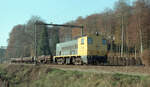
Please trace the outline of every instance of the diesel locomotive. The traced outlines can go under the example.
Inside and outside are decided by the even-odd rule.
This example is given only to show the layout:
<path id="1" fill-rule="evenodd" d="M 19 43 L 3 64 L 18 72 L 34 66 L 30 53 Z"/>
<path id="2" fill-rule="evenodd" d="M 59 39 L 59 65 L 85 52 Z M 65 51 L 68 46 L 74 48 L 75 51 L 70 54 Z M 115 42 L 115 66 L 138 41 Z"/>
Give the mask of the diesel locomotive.
<path id="1" fill-rule="evenodd" d="M 59 42 L 56 46 L 56 56 L 53 57 L 54 62 L 60 64 L 74 64 L 76 65 L 81 64 L 79 65 L 84 64 L 101 64 L 101 63 L 103 64 L 107 62 L 107 43 L 105 38 L 101 35 L 96 34 L 94 35 L 88 35 L 80 37 L 78 39 L 66 42 L 60 43 Z"/>

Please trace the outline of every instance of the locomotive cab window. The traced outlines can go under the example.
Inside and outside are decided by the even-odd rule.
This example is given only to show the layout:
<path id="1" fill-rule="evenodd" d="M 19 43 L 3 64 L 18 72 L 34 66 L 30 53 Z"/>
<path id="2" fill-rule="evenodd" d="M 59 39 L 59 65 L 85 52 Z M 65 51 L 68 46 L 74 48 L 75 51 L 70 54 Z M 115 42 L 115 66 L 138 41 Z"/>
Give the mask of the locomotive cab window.
<path id="1" fill-rule="evenodd" d="M 84 38 L 81 39 L 81 44 L 84 44 Z"/>
<path id="2" fill-rule="evenodd" d="M 104 39 L 102 39 L 102 44 L 105 45 L 106 45 L 106 40 Z"/>
<path id="3" fill-rule="evenodd" d="M 93 42 L 92 38 L 90 36 L 88 39 L 88 44 L 92 44 Z"/>

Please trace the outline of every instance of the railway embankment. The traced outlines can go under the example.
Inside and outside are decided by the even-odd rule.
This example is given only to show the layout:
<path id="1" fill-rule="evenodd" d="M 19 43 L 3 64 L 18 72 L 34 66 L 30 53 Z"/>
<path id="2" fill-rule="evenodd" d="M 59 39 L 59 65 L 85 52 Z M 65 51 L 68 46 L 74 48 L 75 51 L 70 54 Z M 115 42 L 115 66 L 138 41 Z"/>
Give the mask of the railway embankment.
<path id="1" fill-rule="evenodd" d="M 137 75 L 121 73 L 116 73 L 118 72 L 112 73 L 107 73 L 103 72 L 99 73 L 88 71 L 90 72 L 88 72 L 83 69 L 83 72 L 80 67 L 81 66 L 77 66 L 77 68 L 80 68 L 80 70 L 74 69 L 74 67 L 73 66 L 71 71 L 70 68 L 72 66 L 67 66 L 63 67 L 47 65 L 36 65 L 38 66 L 32 65 L 24 65 L 6 64 L 2 64 L 4 65 L 0 65 L 0 87 L 149 87 L 150 85 L 150 76 L 148 75 L 139 74 Z M 101 67 L 96 67 L 99 68 Z"/>

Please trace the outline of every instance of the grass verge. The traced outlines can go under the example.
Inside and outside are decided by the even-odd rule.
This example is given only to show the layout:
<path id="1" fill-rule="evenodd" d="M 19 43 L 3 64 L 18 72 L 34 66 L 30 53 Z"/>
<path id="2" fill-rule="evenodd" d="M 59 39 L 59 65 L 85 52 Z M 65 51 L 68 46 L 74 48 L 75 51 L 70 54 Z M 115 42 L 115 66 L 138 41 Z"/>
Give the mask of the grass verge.
<path id="1" fill-rule="evenodd" d="M 150 76 L 136 75 L 130 75 L 117 73 L 113 74 L 107 73 L 99 73 L 85 72 L 75 71 L 63 70 L 47 67 L 40 66 L 36 66 L 30 65 L 32 66 L 24 65 L 9 65 L 6 67 L 0 65 L 0 78 L 8 81 L 10 85 L 10 87 L 149 87 L 150 85 Z"/>

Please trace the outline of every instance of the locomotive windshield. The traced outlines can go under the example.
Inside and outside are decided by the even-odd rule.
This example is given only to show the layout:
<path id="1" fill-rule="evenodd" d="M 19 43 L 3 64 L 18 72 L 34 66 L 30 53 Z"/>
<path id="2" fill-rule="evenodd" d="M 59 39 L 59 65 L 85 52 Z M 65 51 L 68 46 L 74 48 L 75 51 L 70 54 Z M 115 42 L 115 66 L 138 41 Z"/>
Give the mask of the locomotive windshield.
<path id="1" fill-rule="evenodd" d="M 84 44 L 84 38 L 81 39 L 81 44 Z"/>
<path id="2" fill-rule="evenodd" d="M 104 39 L 102 39 L 102 44 L 105 45 L 106 45 L 106 40 Z"/>
<path id="3" fill-rule="evenodd" d="M 88 44 L 92 44 L 93 42 L 93 41 L 91 37 L 88 37 Z"/>

